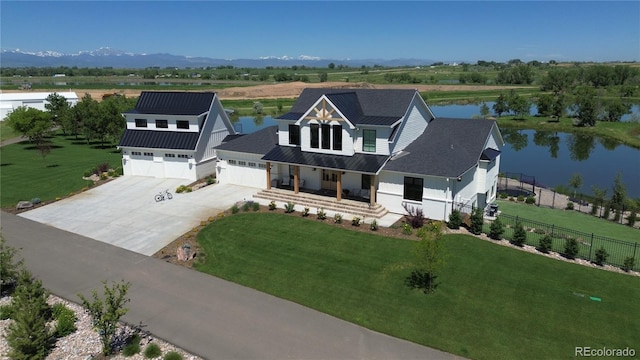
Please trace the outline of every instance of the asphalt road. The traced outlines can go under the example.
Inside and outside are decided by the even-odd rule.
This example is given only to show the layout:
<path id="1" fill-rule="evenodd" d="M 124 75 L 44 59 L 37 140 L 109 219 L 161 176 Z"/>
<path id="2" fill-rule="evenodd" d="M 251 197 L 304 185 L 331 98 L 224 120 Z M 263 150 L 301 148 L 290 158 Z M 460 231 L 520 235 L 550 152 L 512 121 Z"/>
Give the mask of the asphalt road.
<path id="1" fill-rule="evenodd" d="M 133 324 L 143 323 L 152 334 L 188 351 L 208 359 L 456 359 L 453 355 L 381 334 L 290 302 L 207 275 L 105 243 L 3 212 L 1 218 L 2 233 L 9 245 L 17 248 L 27 267 L 52 293 L 78 303 L 77 293 L 89 294 L 91 289 L 102 289 L 102 280 L 113 281 L 125 280 L 131 282 L 129 311 L 123 320 Z"/>

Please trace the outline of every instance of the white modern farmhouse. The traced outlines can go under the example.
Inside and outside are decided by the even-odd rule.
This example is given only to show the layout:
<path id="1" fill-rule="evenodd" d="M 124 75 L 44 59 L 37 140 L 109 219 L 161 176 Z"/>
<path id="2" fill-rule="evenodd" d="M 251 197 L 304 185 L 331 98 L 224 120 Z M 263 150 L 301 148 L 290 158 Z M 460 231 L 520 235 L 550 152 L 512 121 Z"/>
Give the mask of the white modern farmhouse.
<path id="1" fill-rule="evenodd" d="M 134 109 L 123 114 L 126 119 L 127 126 L 118 146 L 122 150 L 124 175 L 136 175 L 166 178 L 180 178 L 194 181 L 215 173 L 215 146 L 220 144 L 225 137 L 235 134 L 235 130 L 215 93 L 207 92 L 157 92 L 143 91 Z"/>
<path id="2" fill-rule="evenodd" d="M 404 205 L 422 208 L 425 216 L 432 219 L 446 220 L 453 208 L 484 207 L 495 199 L 501 152 L 503 141 L 496 123 L 490 120 L 436 118 L 416 90 L 332 89 L 305 89 L 289 112 L 275 119 L 278 125 L 229 140 L 216 147 L 218 159 L 217 176 L 220 182 L 259 187 L 265 189 L 260 197 L 306 201 L 304 196 L 309 193 L 325 196 L 340 208 L 343 203 L 358 201 L 370 208 L 383 208 L 394 213 L 405 213 Z M 271 189 L 279 189 L 280 194 L 289 193 L 288 197 L 280 197 Z"/>
<path id="3" fill-rule="evenodd" d="M 46 110 L 45 104 L 48 104 L 47 97 L 55 93 L 51 92 L 27 92 L 23 93 L 0 93 L 0 121 L 4 121 L 5 119 L 11 112 L 19 107 L 28 107 L 35 108 L 42 111 Z M 67 100 L 70 107 L 75 106 L 78 102 L 78 95 L 74 92 L 61 92 L 56 94 L 62 96 Z"/>

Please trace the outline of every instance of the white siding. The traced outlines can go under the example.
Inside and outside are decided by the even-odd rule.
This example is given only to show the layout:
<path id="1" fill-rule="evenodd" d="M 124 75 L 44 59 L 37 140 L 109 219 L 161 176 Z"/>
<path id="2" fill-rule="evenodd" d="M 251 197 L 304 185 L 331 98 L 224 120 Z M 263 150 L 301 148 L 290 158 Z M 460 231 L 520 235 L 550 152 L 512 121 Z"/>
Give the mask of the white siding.
<path id="1" fill-rule="evenodd" d="M 398 173 L 381 171 L 379 178 L 377 197 L 377 201 L 391 212 L 399 214 L 405 214 L 404 204 L 421 207 L 426 218 L 437 220 L 447 220 L 451 210 L 451 182 L 455 181 L 444 178 L 425 176 L 419 176 L 411 175 L 414 177 L 421 177 L 423 180 L 423 195 L 421 201 L 408 200 L 403 199 L 404 189 L 404 174 Z"/>
<path id="2" fill-rule="evenodd" d="M 390 144 L 392 153 L 399 152 L 405 148 L 422 134 L 428 125 L 428 122 L 433 118 L 431 112 L 421 99 L 415 97 L 407 113 L 403 122 L 399 125 L 398 134 L 395 135 L 395 143 Z"/>
<path id="3" fill-rule="evenodd" d="M 253 187 L 260 188 L 266 188 L 266 168 L 260 167 L 259 164 L 266 165 L 264 161 L 260 159 L 263 155 L 233 152 L 220 150 L 218 155 L 219 157 L 216 167 L 216 172 L 217 178 L 220 183 L 227 183 Z M 235 161 L 235 164 L 230 164 L 229 160 Z"/>

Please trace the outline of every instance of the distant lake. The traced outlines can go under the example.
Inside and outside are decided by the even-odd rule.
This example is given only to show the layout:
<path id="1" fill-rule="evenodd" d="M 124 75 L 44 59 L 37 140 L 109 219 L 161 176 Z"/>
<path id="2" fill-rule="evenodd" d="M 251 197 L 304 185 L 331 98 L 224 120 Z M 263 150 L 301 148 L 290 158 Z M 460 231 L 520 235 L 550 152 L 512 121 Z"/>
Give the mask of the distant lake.
<path id="1" fill-rule="evenodd" d="M 558 185 L 568 186 L 568 181 L 575 172 L 582 176 L 583 185 L 579 190 L 584 193 L 591 194 L 591 185 L 607 189 L 609 197 L 612 192 L 611 188 L 617 172 L 621 172 L 628 196 L 634 198 L 640 198 L 640 150 L 612 141 L 591 136 L 528 130 L 501 129 L 505 144 L 501 161 L 501 172 L 518 172 L 535 177 L 538 182 L 552 188 Z M 431 107 L 437 117 L 470 118 L 479 114 L 479 105 L 447 105 Z M 243 133 L 251 133 L 269 126 L 278 125 L 271 116 L 256 118 L 249 116 L 243 116 L 233 123 L 236 131 Z"/>

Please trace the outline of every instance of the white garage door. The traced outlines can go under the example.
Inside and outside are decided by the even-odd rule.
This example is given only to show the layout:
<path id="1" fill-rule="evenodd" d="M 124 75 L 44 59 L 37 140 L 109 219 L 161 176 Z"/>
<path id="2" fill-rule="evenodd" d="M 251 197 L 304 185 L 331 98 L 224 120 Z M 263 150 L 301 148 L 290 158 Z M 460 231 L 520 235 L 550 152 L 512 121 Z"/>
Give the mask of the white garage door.
<path id="1" fill-rule="evenodd" d="M 195 173 L 195 170 L 189 168 L 188 159 L 186 158 L 172 157 L 164 157 L 164 176 L 167 178 L 174 178 L 189 179 L 193 178 L 193 174 Z"/>

